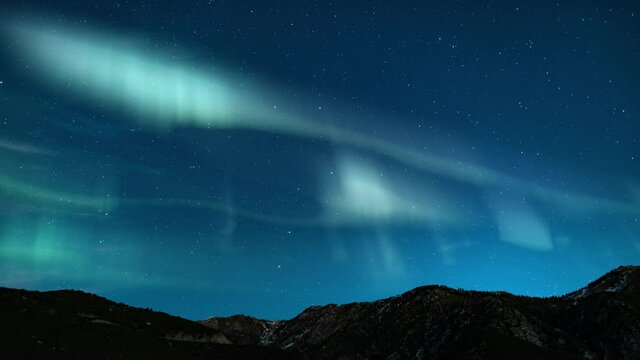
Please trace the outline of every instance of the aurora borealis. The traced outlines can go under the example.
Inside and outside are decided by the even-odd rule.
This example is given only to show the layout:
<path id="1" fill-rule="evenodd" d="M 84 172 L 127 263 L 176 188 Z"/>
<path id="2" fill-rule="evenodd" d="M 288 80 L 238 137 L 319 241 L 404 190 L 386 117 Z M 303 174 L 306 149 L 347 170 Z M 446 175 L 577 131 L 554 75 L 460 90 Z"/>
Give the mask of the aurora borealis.
<path id="1" fill-rule="evenodd" d="M 640 8 L 631 2 L 607 6 L 598 3 L 564 4 L 384 3 L 380 2 L 314 3 L 210 2 L 189 5 L 133 3 L 106 5 L 46 3 L 3 5 L 0 63 L 0 285 L 36 289 L 79 288 L 130 303 L 192 318 L 242 313 L 269 318 L 288 318 L 309 305 L 377 299 L 427 284 L 548 296 L 565 293 L 619 264 L 637 264 L 640 257 L 640 125 L 636 119 L 639 109 Z"/>

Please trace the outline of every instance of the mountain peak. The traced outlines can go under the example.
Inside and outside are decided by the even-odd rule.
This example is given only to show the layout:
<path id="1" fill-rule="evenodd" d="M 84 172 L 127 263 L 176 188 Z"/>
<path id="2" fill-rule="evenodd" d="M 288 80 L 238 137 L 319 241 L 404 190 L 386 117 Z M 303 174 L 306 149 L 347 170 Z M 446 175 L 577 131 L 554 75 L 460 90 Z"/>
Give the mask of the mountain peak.
<path id="1" fill-rule="evenodd" d="M 640 266 L 628 265 L 620 266 L 612 270 L 590 283 L 586 286 L 576 291 L 570 293 L 564 296 L 575 300 L 589 295 L 600 293 L 610 292 L 624 294 L 640 294 Z"/>

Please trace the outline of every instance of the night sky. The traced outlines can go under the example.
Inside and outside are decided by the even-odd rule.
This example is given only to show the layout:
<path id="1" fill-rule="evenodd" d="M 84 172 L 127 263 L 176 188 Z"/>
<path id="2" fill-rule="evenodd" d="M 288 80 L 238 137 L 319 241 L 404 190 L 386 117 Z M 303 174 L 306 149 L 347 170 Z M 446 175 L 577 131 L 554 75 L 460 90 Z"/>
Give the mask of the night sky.
<path id="1" fill-rule="evenodd" d="M 120 301 L 195 319 L 240 313 L 271 319 L 290 318 L 309 305 L 367 301 L 398 294 L 420 285 L 437 284 L 475 290 L 501 290 L 532 296 L 559 295 L 574 290 L 619 264 L 640 264 L 640 2 L 551 2 L 407 1 L 301 1 L 93 2 L 61 1 L 4 1 L 0 8 L 0 286 L 42 290 L 68 288 L 81 289 Z"/>

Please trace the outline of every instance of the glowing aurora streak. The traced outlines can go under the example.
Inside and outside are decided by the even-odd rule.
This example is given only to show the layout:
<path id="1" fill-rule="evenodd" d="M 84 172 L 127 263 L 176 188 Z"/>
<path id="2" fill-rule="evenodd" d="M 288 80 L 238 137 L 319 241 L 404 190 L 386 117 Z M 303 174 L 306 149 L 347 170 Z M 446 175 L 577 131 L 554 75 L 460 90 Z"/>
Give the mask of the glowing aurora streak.
<path id="1" fill-rule="evenodd" d="M 325 198 L 326 212 L 325 217 L 333 223 L 340 223 L 346 220 L 352 223 L 365 222 L 415 222 L 444 224 L 448 223 L 459 222 L 459 216 L 450 210 L 452 207 L 449 200 L 434 190 L 429 191 L 423 186 L 416 186 L 399 177 L 395 178 L 392 174 L 381 178 L 379 169 L 372 162 L 347 156 L 339 157 L 337 172 L 338 183 L 330 185 Z"/>
<path id="2" fill-rule="evenodd" d="M 595 211 L 610 210 L 638 214 L 640 210 L 638 205 L 610 199 L 569 193 L 544 187 L 477 165 L 446 158 L 423 151 L 418 152 L 403 146 L 371 136 L 316 122 L 312 122 L 305 118 L 274 109 L 265 99 L 267 91 L 261 91 L 258 86 L 219 72 L 194 68 L 192 64 L 168 61 L 171 56 L 164 54 L 151 55 L 141 47 L 107 34 L 93 34 L 70 29 L 47 30 L 44 26 L 28 23 L 18 23 L 7 27 L 10 37 L 21 39 L 20 44 L 26 58 L 36 63 L 44 78 L 82 97 L 89 96 L 115 108 L 123 108 L 138 115 L 138 120 L 156 127 L 191 126 L 207 128 L 241 128 L 277 132 L 352 146 L 383 155 L 408 166 L 482 188 L 503 187 L 530 194 L 541 200 L 576 211 Z"/>
<path id="3" fill-rule="evenodd" d="M 155 126 L 192 123 L 219 127 L 224 126 L 237 117 L 235 109 L 247 109 L 247 105 L 236 102 L 240 97 L 231 93 L 231 90 L 224 85 L 224 81 L 209 74 L 189 69 L 188 64 L 173 64 L 157 61 L 149 57 L 142 51 L 106 37 L 97 35 L 85 37 L 78 33 L 62 33 L 54 31 L 47 31 L 29 26 L 13 26 L 14 34 L 24 38 L 23 46 L 26 54 L 34 56 L 39 65 L 38 69 L 46 78 L 60 85 L 68 85 L 70 90 L 77 94 L 84 96 L 89 95 L 112 106 L 123 106 L 145 117 L 153 117 Z"/>
<path id="4" fill-rule="evenodd" d="M 44 204 L 56 206 L 94 210 L 92 211 L 103 212 L 109 211 L 116 207 L 117 199 L 106 196 L 101 197 L 87 196 L 69 193 L 48 189 L 37 185 L 31 184 L 0 174 L 0 192 L 4 192 L 8 195 L 19 199 L 24 203 L 36 203 L 39 205 Z"/>
<path id="5" fill-rule="evenodd" d="M 194 199 L 170 198 L 157 199 L 151 198 L 121 198 L 102 196 L 83 196 L 49 189 L 33 184 L 26 183 L 0 174 L 0 192 L 4 192 L 7 196 L 19 199 L 22 204 L 40 207 L 47 206 L 54 206 L 61 209 L 67 209 L 71 211 L 86 210 L 102 213 L 113 210 L 117 206 L 156 206 L 179 207 L 197 208 L 225 214 L 232 212 L 237 216 L 251 220 L 263 222 L 286 224 L 303 226 L 308 225 L 320 225 L 326 223 L 324 219 L 311 218 L 307 219 L 300 219 L 267 215 L 247 210 L 232 207 L 221 202 L 193 200 Z"/>

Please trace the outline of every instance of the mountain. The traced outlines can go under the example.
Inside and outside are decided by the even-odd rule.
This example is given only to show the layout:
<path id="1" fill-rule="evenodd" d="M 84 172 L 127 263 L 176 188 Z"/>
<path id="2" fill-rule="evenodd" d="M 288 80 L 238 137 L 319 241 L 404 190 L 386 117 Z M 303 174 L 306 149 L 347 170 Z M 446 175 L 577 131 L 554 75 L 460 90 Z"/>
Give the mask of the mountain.
<path id="1" fill-rule="evenodd" d="M 243 317 L 213 318 L 202 321 L 204 325 L 216 329 L 245 344 L 259 344 L 297 351 L 311 358 L 344 359 L 611 359 L 640 359 L 640 266 L 628 266 L 617 268 L 582 289 L 561 297 L 539 298 L 516 296 L 503 292 L 481 292 L 456 290 L 440 286 L 419 287 L 396 297 L 370 302 L 310 307 L 291 320 L 274 322 Z"/>
<path id="2" fill-rule="evenodd" d="M 517 296 L 502 292 L 482 292 L 457 290 L 441 286 L 424 286 L 394 297 L 371 302 L 309 307 L 293 319 L 280 321 L 262 320 L 243 315 L 216 317 L 196 322 L 145 309 L 135 308 L 87 293 L 68 290 L 44 292 L 0 288 L 0 357 L 11 359 L 65 359 L 76 358 L 109 359 L 145 358 L 202 359 L 640 359 L 640 266 L 626 266 L 615 269 L 583 288 L 561 297 L 541 298 Z"/>
<path id="3" fill-rule="evenodd" d="M 69 290 L 43 292 L 0 288 L 0 358 L 7 359 L 148 359 L 290 359 L 299 358 L 297 354 L 273 348 L 251 345 L 232 345 L 230 340 L 221 332 L 191 321 L 159 312 L 127 306 L 92 294 Z"/>

